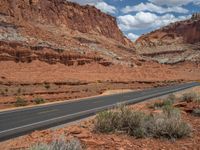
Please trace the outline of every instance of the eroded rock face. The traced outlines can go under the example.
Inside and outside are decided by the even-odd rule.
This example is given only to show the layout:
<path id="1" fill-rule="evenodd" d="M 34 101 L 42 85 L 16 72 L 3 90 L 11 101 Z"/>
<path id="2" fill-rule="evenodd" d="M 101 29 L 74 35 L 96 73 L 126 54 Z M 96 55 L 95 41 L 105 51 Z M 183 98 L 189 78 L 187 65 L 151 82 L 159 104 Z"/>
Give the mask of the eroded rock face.
<path id="1" fill-rule="evenodd" d="M 197 19 L 191 19 L 184 21 L 182 21 L 171 24 L 170 25 L 157 30 L 145 35 L 141 36 L 135 43 L 137 47 L 150 46 L 158 46 L 168 44 L 188 43 L 190 44 L 193 43 L 200 42 L 200 17 L 195 17 L 196 15 L 195 16 L 191 18 L 195 18 L 194 17 Z"/>
<path id="2" fill-rule="evenodd" d="M 23 22 L 23 21 L 31 23 L 53 24 L 59 27 L 63 26 L 73 30 L 77 30 L 84 33 L 89 33 L 103 35 L 106 37 L 114 39 L 122 43 L 126 43 L 126 40 L 122 33 L 119 29 L 116 22 L 115 18 L 102 12 L 94 7 L 90 6 L 81 6 L 77 4 L 63 0 L 6 0 L 2 0 L 0 3 L 0 7 L 1 13 L 10 16 L 14 17 L 15 21 Z"/>
<path id="3" fill-rule="evenodd" d="M 0 5 L 0 61 L 30 62 L 34 60 L 38 60 L 53 64 L 58 62 L 67 65 L 82 65 L 95 62 L 105 66 L 109 66 L 114 62 L 121 63 L 121 57 L 125 63 L 128 55 L 131 61 L 130 54 L 134 53 L 133 43 L 125 37 L 118 27 L 115 18 L 109 15 L 104 13 L 92 6 L 81 6 L 75 3 L 69 2 L 65 0 L 1 0 Z"/>
<path id="4" fill-rule="evenodd" d="M 174 63 L 186 61 L 198 61 L 199 63 L 200 55 L 200 51 L 199 53 L 200 47 L 200 18 L 198 13 L 197 13 L 192 16 L 192 18 L 187 20 L 183 21 L 176 22 L 157 30 L 142 36 L 135 42 L 135 46 L 136 46 L 138 51 L 146 56 L 148 56 L 161 63 Z"/>

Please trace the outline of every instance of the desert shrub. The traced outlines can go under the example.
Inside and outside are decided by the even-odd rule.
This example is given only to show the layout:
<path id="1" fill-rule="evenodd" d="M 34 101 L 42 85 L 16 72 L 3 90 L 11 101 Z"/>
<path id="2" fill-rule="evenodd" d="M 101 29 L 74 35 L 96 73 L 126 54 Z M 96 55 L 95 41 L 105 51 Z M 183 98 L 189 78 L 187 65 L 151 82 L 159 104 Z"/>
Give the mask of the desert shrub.
<path id="1" fill-rule="evenodd" d="M 119 118 L 118 123 L 118 129 L 122 130 L 126 130 L 129 124 L 130 118 L 132 117 L 132 113 L 131 109 L 130 109 L 127 107 L 123 106 L 119 106 L 119 112 L 118 110 L 119 114 L 118 112 L 119 117 L 117 118 Z"/>
<path id="2" fill-rule="evenodd" d="M 200 118 L 200 108 L 197 108 L 193 110 L 192 114 L 196 116 L 199 116 Z"/>
<path id="3" fill-rule="evenodd" d="M 45 103 L 45 99 L 41 98 L 35 98 L 34 101 L 36 104 L 41 104 Z"/>
<path id="4" fill-rule="evenodd" d="M 44 86 L 46 89 L 50 89 L 51 88 L 49 83 L 45 83 Z"/>
<path id="5" fill-rule="evenodd" d="M 198 97 L 196 93 L 192 92 L 188 93 L 184 93 L 181 98 L 182 101 L 191 102 L 191 101 L 195 101 L 197 98 Z"/>
<path id="6" fill-rule="evenodd" d="M 155 102 L 154 104 L 149 107 L 151 108 L 158 109 L 168 106 L 172 106 L 173 105 L 173 101 L 166 99 L 167 100 L 163 100 L 159 102 Z"/>
<path id="7" fill-rule="evenodd" d="M 174 94 L 170 94 L 167 98 L 159 102 L 155 102 L 154 104 L 150 106 L 150 108 L 157 109 L 158 109 L 168 106 L 172 106 L 174 103 L 176 99 L 176 96 Z"/>
<path id="8" fill-rule="evenodd" d="M 153 115 L 150 120 L 149 118 L 146 128 L 147 126 L 148 135 L 157 138 L 163 138 L 174 139 L 181 138 L 187 136 L 189 136 L 191 132 L 191 127 L 185 122 L 181 120 L 181 117 L 180 112 L 172 107 L 167 107 L 169 108 L 165 108 L 164 112 L 161 114 Z"/>
<path id="9" fill-rule="evenodd" d="M 119 114 L 119 112 L 115 111 L 103 111 L 105 112 L 101 112 L 97 115 L 95 125 L 95 129 L 100 132 L 105 133 L 112 132 L 116 129 L 118 128 Z"/>
<path id="10" fill-rule="evenodd" d="M 151 115 L 152 114 L 146 114 L 142 112 L 138 111 L 134 111 L 126 107 L 125 107 L 111 111 L 105 111 L 101 113 L 97 114 L 96 118 L 95 127 L 96 130 L 103 133 L 107 133 L 117 131 L 122 131 L 132 136 L 139 138 L 145 137 L 166 138 L 172 139 L 181 138 L 190 135 L 191 131 L 191 127 L 186 123 L 181 120 L 181 115 L 179 110 L 175 108 L 171 105 L 172 106 L 168 105 L 164 107 L 163 108 L 163 112 L 164 113 Z"/>
<path id="11" fill-rule="evenodd" d="M 174 116 L 179 117 L 181 117 L 181 114 L 179 109 L 172 106 L 172 105 L 168 105 L 162 108 L 163 112 L 163 113 L 169 117 L 173 116 L 174 118 Z"/>
<path id="12" fill-rule="evenodd" d="M 59 140 L 55 140 L 51 143 L 49 144 L 39 143 L 29 148 L 29 150 L 83 150 L 82 146 L 79 140 L 77 139 L 73 139 L 69 141 L 65 142 L 67 141 L 60 139 Z"/>
<path id="13" fill-rule="evenodd" d="M 17 97 L 15 104 L 16 107 L 25 106 L 27 105 L 27 101 L 19 97 Z"/>
<path id="14" fill-rule="evenodd" d="M 146 121 L 148 120 L 149 116 L 141 112 L 132 112 L 128 122 L 128 134 L 132 136 L 134 136 L 138 138 L 140 138 L 145 137 L 147 133 L 146 132 Z"/>
<path id="15" fill-rule="evenodd" d="M 195 101 L 197 104 L 200 104 L 200 95 L 198 95 Z"/>
<path id="16" fill-rule="evenodd" d="M 176 99 L 176 97 L 174 94 L 170 94 L 166 99 L 172 101 L 170 102 L 174 103 Z"/>

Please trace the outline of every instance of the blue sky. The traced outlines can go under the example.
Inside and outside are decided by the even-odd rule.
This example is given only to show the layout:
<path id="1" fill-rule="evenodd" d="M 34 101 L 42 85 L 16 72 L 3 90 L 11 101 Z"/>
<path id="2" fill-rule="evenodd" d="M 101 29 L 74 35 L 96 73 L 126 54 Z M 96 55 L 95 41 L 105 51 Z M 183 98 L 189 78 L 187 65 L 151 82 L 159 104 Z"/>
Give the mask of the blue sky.
<path id="1" fill-rule="evenodd" d="M 111 15 L 117 18 L 118 25 L 125 35 L 134 41 L 135 40 L 141 35 L 149 32 L 156 29 L 174 22 L 187 19 L 191 17 L 192 13 L 196 12 L 200 12 L 200 0 L 69 0 L 75 2 L 76 2 L 82 5 L 86 5 L 87 4 L 92 5 L 96 7 L 102 11 Z"/>

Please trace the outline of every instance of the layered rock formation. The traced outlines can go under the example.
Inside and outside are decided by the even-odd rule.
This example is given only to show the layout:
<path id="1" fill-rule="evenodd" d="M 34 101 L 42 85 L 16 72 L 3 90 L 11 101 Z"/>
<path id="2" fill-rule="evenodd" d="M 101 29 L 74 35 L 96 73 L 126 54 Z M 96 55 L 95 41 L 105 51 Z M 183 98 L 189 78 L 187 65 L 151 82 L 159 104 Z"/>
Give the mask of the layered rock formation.
<path id="1" fill-rule="evenodd" d="M 67 65 L 91 63 L 96 62 L 107 66 L 116 62 L 121 58 L 125 60 L 128 55 L 134 52 L 133 50 L 129 51 L 124 50 L 124 47 L 129 50 L 133 43 L 125 37 L 118 27 L 115 18 L 109 15 L 104 13 L 92 6 L 81 6 L 75 3 L 69 2 L 65 0 L 2 0 L 0 3 L 0 61 L 11 60 L 25 62 L 30 62 L 33 60 L 38 60 L 50 63 L 62 63 Z"/>
<path id="2" fill-rule="evenodd" d="M 136 46 L 138 51 L 146 56 L 149 56 L 155 60 L 156 60 L 162 63 L 175 63 L 184 61 L 188 60 L 189 61 L 195 61 L 199 62 L 200 58 L 200 18 L 198 13 L 197 13 L 192 16 L 192 18 L 187 20 L 183 21 L 176 22 L 157 30 L 145 35 L 141 36 L 135 43 Z"/>
<path id="3" fill-rule="evenodd" d="M 65 26 L 66 27 L 73 30 L 77 30 L 84 33 L 91 33 L 96 34 L 103 35 L 109 38 L 112 38 L 125 44 L 125 38 L 122 33 L 119 29 L 116 22 L 115 18 L 102 12 L 94 7 L 90 6 L 81 6 L 77 4 L 69 2 L 65 0 L 8 0 L 1 1 L 0 9 L 2 14 L 14 17 L 14 19 L 19 21 L 24 21 L 46 24 L 53 24 L 59 27 Z"/>

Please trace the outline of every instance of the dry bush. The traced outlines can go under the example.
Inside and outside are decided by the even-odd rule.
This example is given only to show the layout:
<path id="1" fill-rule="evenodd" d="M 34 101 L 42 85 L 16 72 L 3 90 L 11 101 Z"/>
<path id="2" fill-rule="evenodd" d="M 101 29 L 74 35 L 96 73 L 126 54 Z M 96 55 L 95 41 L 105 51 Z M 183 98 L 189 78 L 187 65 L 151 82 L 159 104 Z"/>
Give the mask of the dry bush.
<path id="1" fill-rule="evenodd" d="M 187 136 L 189 136 L 191 132 L 191 127 L 185 122 L 181 120 L 181 115 L 178 109 L 175 108 L 171 106 L 167 105 L 167 106 L 163 107 L 163 112 L 164 113 L 151 115 L 152 114 L 146 114 L 142 112 L 138 111 L 134 111 L 127 107 L 125 107 L 118 109 L 106 111 L 100 113 L 96 116 L 95 127 L 96 131 L 104 133 L 107 133 L 117 131 L 122 131 L 132 136 L 139 138 L 146 137 L 165 138 L 172 139 L 181 138 Z"/>
<path id="2" fill-rule="evenodd" d="M 55 140 L 51 143 L 50 144 L 40 143 L 37 144 L 32 146 L 32 147 L 29 148 L 29 150 L 83 150 L 83 148 L 79 140 L 77 139 L 73 139 L 69 141 L 66 142 L 65 140 L 61 139 L 57 140 Z"/>
<path id="3" fill-rule="evenodd" d="M 27 105 L 27 101 L 25 99 L 18 97 L 17 98 L 15 104 L 16 107 L 25 106 Z"/>
<path id="4" fill-rule="evenodd" d="M 176 97 L 174 94 L 170 94 L 167 98 L 159 102 L 155 102 L 154 104 L 150 106 L 150 108 L 157 109 L 159 109 L 167 106 L 171 106 L 175 103 Z"/>
<path id="5" fill-rule="evenodd" d="M 189 102 L 196 101 L 196 100 L 198 97 L 198 95 L 197 94 L 193 92 L 188 92 L 190 93 L 184 93 L 181 98 L 181 101 Z"/>

